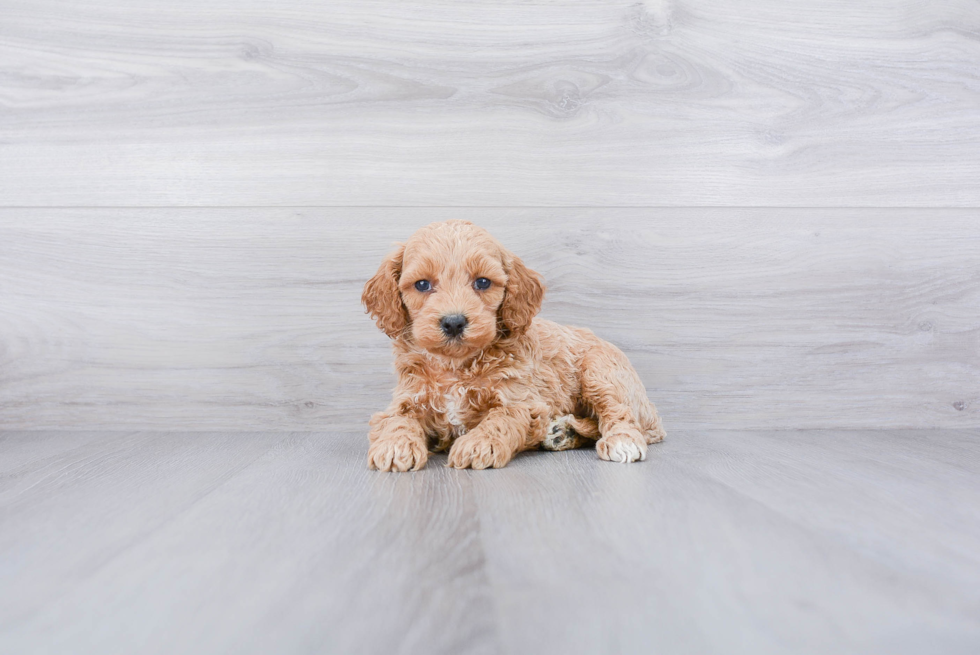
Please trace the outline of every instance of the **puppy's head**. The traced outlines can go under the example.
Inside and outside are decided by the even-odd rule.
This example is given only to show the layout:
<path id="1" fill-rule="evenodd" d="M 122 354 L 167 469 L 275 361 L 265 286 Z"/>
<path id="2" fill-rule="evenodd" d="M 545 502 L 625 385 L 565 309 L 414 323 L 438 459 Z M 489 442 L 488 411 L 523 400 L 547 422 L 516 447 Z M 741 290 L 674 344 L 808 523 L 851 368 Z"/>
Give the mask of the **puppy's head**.
<path id="1" fill-rule="evenodd" d="M 541 277 L 503 247 L 484 230 L 466 221 L 454 220 L 425 226 L 391 254 L 365 286 L 362 301 L 381 329 L 393 338 L 409 338 L 428 352 L 452 358 L 464 358 L 491 345 L 496 339 L 518 336 L 525 331 L 540 308 L 545 289 Z"/>

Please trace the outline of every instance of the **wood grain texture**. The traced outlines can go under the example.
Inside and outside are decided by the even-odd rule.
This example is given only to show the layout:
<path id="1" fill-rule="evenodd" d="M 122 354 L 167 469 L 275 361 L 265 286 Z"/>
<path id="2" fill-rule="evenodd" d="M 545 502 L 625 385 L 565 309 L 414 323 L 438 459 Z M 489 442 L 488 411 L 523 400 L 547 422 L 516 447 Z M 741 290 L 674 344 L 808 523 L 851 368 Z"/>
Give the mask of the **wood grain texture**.
<path id="1" fill-rule="evenodd" d="M 491 615 L 480 549 L 475 546 L 478 524 L 467 480 L 433 486 L 431 476 L 369 476 L 359 442 L 325 435 L 293 435 L 278 433 L 139 434 L 113 435 L 64 456 L 3 474 L 0 496 L 0 552 L 5 566 L 0 570 L 0 650 L 7 652 L 189 652 L 397 652 L 493 652 Z M 433 619 L 447 620 L 454 630 L 431 632 Z M 30 433 L 25 437 L 42 446 L 53 435 Z"/>
<path id="2" fill-rule="evenodd" d="M 401 205 L 629 206 L 744 205 L 815 206 L 976 206 L 980 201 L 980 6 L 974 0 L 816 3 L 778 0 L 614 0 L 425 2 L 263 2 L 259 0 L 79 3 L 60 0 L 2 0 L 0 7 L 0 201 L 4 206 Z"/>
<path id="3" fill-rule="evenodd" d="M 434 220 L 463 216 L 485 225 L 546 278 L 549 288 L 542 316 L 569 324 L 587 326 L 624 349 L 636 366 L 668 427 L 837 428 L 978 427 L 980 420 L 980 219 L 978 211 L 709 209 L 638 210 L 264 209 L 240 210 L 38 210 L 0 210 L 0 427 L 30 429 L 44 428 L 282 430 L 365 429 L 368 416 L 387 403 L 393 380 L 388 340 L 362 312 L 360 290 L 395 240 Z"/>
<path id="4" fill-rule="evenodd" d="M 459 471 L 445 468 L 442 454 L 416 475 L 381 474 L 365 470 L 366 441 L 361 433 L 9 433 L 0 435 L 0 462 L 16 444 L 30 443 L 51 454 L 0 472 L 0 651 L 14 653 L 352 653 L 828 653 L 975 653 L 980 643 L 980 432 L 976 431 L 764 432 L 677 431 L 651 451 L 648 462 L 626 466 L 597 461 L 594 452 L 526 453 L 502 471 Z"/>

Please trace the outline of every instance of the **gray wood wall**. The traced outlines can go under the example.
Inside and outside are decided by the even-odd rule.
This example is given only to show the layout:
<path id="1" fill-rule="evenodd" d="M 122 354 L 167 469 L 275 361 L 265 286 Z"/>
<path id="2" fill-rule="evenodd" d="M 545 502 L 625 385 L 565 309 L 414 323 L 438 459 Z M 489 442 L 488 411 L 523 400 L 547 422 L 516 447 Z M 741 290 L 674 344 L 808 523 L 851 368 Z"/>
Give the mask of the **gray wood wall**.
<path id="1" fill-rule="evenodd" d="M 980 428 L 980 2 L 903 0 L 888 3 L 750 1 L 434 2 L 170 2 L 88 3 L 0 0 L 0 428 L 361 430 L 370 412 L 385 404 L 392 381 L 388 342 L 359 308 L 360 287 L 392 244 L 427 222 L 462 216 L 484 225 L 546 277 L 550 288 L 543 316 L 589 327 L 628 351 L 670 428 Z"/>

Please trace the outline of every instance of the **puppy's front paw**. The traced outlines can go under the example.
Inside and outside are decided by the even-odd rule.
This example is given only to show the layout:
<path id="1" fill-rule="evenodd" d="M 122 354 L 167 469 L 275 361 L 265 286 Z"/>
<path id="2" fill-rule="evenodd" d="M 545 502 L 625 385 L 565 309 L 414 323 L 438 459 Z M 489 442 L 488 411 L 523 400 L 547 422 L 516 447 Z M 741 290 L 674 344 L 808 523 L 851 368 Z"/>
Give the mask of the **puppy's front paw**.
<path id="1" fill-rule="evenodd" d="M 512 457 L 511 449 L 506 447 L 502 442 L 485 436 L 481 436 L 477 430 L 458 438 L 451 448 L 448 457 L 448 465 L 458 469 L 470 468 L 477 469 L 500 468 L 506 465 Z"/>
<path id="2" fill-rule="evenodd" d="M 383 471 L 396 471 L 401 472 L 418 470 L 424 467 L 427 461 L 428 453 L 426 446 L 415 439 L 409 438 L 403 435 L 396 435 L 389 437 L 381 437 L 370 444 L 368 455 L 368 468 Z"/>
<path id="3" fill-rule="evenodd" d="M 604 460 L 625 463 L 644 460 L 646 456 L 647 446 L 637 430 L 635 435 L 630 432 L 619 432 L 611 433 L 601 438 L 596 444 L 596 450 L 599 457 Z"/>

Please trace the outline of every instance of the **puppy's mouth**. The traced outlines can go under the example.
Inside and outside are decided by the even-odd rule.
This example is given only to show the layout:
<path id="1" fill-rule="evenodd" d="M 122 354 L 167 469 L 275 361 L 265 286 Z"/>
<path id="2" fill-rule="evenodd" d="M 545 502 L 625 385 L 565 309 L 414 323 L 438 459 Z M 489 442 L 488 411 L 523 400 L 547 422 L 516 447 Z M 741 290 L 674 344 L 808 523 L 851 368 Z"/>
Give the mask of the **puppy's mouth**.
<path id="1" fill-rule="evenodd" d="M 466 352 L 472 349 L 472 345 L 469 343 L 464 334 L 452 336 L 445 336 L 439 348 L 450 354 L 458 354 Z"/>
<path id="2" fill-rule="evenodd" d="M 431 352 L 438 355 L 455 359 L 468 357 L 477 349 L 476 345 L 470 341 L 465 333 L 460 335 L 448 336 L 444 336 L 437 346 L 428 348 Z"/>
<path id="3" fill-rule="evenodd" d="M 449 312 L 440 315 L 433 321 L 424 323 L 425 329 L 418 329 L 417 333 L 419 345 L 431 354 L 455 360 L 463 360 L 486 348 L 489 342 L 485 322 L 481 317 L 461 312 Z"/>

